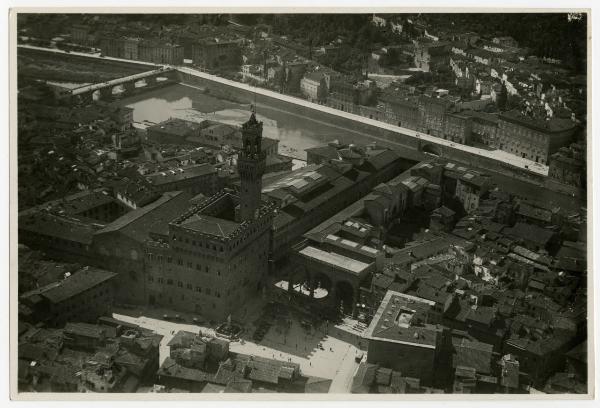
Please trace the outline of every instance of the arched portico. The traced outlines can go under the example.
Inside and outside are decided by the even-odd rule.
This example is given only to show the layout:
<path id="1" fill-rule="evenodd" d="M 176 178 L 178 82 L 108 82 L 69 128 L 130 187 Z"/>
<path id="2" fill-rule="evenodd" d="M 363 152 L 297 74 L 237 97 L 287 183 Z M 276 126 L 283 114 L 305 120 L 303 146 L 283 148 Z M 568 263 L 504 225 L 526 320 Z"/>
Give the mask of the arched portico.
<path id="1" fill-rule="evenodd" d="M 335 285 L 334 296 L 332 296 L 334 300 L 336 307 L 338 307 L 342 310 L 344 314 L 348 314 L 348 312 L 351 312 L 354 318 L 356 313 L 357 307 L 356 309 L 355 289 L 351 283 L 345 280 L 336 281 Z"/>
<path id="2" fill-rule="evenodd" d="M 288 288 L 289 293 L 295 295 L 304 295 L 328 305 L 338 312 L 343 311 L 344 314 L 351 315 L 356 318 L 358 314 L 357 304 L 360 300 L 360 288 L 361 276 L 344 273 L 336 268 L 324 268 L 322 264 L 314 263 L 306 263 L 308 264 L 297 265 L 288 276 L 289 281 Z M 297 257 L 294 259 L 302 261 L 302 259 Z"/>
<path id="3" fill-rule="evenodd" d="M 334 290 L 333 287 L 333 283 L 328 275 L 318 271 L 314 271 L 312 274 L 312 278 L 314 286 L 314 297 L 318 299 L 324 299 L 329 300 Z"/>
<path id="4" fill-rule="evenodd" d="M 298 266 L 292 270 L 288 277 L 288 292 L 292 293 L 296 292 L 300 292 L 304 293 L 305 290 L 309 291 L 312 298 L 313 288 L 313 284 L 312 277 L 309 272 L 308 269 L 303 266 Z"/>

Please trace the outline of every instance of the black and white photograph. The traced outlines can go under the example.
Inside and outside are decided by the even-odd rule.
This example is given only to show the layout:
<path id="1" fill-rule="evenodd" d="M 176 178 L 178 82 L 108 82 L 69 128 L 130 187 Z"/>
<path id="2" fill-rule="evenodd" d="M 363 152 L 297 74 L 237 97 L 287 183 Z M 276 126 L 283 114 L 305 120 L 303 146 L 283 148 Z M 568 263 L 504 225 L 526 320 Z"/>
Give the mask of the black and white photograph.
<path id="1" fill-rule="evenodd" d="M 588 206 L 591 189 L 590 9 L 439 10 L 281 11 L 147 10 L 142 7 L 131 9 L 12 10 L 11 45 L 11 215 L 11 399 L 48 399 L 68 395 L 98 399 L 111 393 L 128 394 L 128 398 L 218 399 L 227 393 L 284 398 L 466 398 L 468 394 L 522 398 L 593 398 L 594 391 L 593 287 Z"/>

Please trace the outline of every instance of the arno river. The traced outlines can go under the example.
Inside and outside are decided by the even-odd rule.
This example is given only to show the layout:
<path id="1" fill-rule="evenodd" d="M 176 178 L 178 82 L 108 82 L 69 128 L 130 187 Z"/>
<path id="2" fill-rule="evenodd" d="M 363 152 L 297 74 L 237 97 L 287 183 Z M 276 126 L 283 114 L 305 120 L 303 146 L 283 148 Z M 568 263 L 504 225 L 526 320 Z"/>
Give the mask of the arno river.
<path id="1" fill-rule="evenodd" d="M 202 90 L 189 85 L 177 84 L 146 92 L 136 96 L 121 99 L 119 104 L 134 108 L 134 121 L 140 123 L 148 122 L 157 123 L 173 117 L 199 122 L 206 118 L 226 123 L 240 125 L 248 119 L 251 111 L 251 106 L 220 99 L 202 92 Z M 334 125 L 273 106 L 258 103 L 257 110 L 258 119 L 263 121 L 264 136 L 279 140 L 280 153 L 306 161 L 306 154 L 304 150 L 336 139 L 344 143 L 368 143 L 369 139 L 365 134 L 352 129 L 350 122 L 347 128 Z M 583 201 L 567 195 L 554 193 L 542 187 L 521 181 L 508 176 L 493 174 L 494 182 L 506 191 L 526 197 L 533 201 L 544 201 L 549 204 L 573 210 L 578 210 Z"/>
<path id="2" fill-rule="evenodd" d="M 204 94 L 201 90 L 187 85 L 177 84 L 144 93 L 139 95 L 122 99 L 119 103 L 133 108 L 134 121 L 140 123 L 147 121 L 157 123 L 173 117 L 199 122 L 205 119 L 212 119 L 220 122 L 239 125 L 248 120 L 251 110 L 251 106 L 247 104 L 241 104 L 220 99 L 210 95 Z M 346 143 L 354 141 L 361 142 L 359 134 L 352 137 L 352 131 L 318 121 L 270 106 L 258 103 L 257 110 L 257 118 L 263 122 L 263 136 L 279 140 L 280 153 L 302 159 L 306 159 L 305 149 L 319 145 L 336 139 Z"/>

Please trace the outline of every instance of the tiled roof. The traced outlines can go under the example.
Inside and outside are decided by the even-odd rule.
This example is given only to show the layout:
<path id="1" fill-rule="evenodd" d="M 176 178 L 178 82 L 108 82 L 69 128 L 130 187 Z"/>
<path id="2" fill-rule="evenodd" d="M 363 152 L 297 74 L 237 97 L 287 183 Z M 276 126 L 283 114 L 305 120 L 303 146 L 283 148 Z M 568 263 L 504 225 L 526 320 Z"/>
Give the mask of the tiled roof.
<path id="1" fill-rule="evenodd" d="M 188 346 L 191 344 L 199 337 L 198 334 L 182 330 L 179 330 L 167 344 L 168 347 L 179 346 Z"/>
<path id="2" fill-rule="evenodd" d="M 397 153 L 388 149 L 382 149 L 380 150 L 375 150 L 367 151 L 368 157 L 367 162 L 372 165 L 374 169 L 379 170 L 389 165 L 400 158 Z"/>
<path id="3" fill-rule="evenodd" d="M 552 212 L 548 210 L 536 207 L 523 202 L 519 204 L 517 212 L 518 214 L 528 218 L 545 222 L 550 222 L 552 218 Z"/>
<path id="4" fill-rule="evenodd" d="M 478 373 L 487 374 L 491 373 L 491 363 L 493 348 L 492 344 L 483 343 L 476 341 L 470 341 L 464 338 L 458 339 L 453 338 L 453 343 L 456 353 L 453 360 L 453 365 L 456 367 L 460 366 L 471 367 Z"/>
<path id="5" fill-rule="evenodd" d="M 406 382 L 402 376 L 400 372 L 394 371 L 393 371 L 391 376 L 390 385 L 392 392 L 399 394 L 404 394 L 406 391 L 407 386 Z"/>
<path id="6" fill-rule="evenodd" d="M 586 383 L 581 381 L 574 375 L 570 373 L 565 372 L 561 372 L 553 375 L 548 381 L 545 388 L 544 387 L 544 392 L 551 394 L 558 393 L 562 394 L 569 393 L 584 394 L 588 392 L 588 388 Z"/>
<path id="7" fill-rule="evenodd" d="M 339 156 L 338 149 L 332 146 L 326 145 L 322 146 L 312 147 L 305 150 L 307 154 L 313 154 L 322 157 L 326 159 L 337 159 Z"/>
<path id="8" fill-rule="evenodd" d="M 442 206 L 434 210 L 435 213 L 438 213 L 442 215 L 447 217 L 451 217 L 455 216 L 456 212 L 452 210 L 445 206 Z"/>
<path id="9" fill-rule="evenodd" d="M 145 175 L 146 179 L 151 186 L 160 186 L 185 180 L 193 179 L 197 177 L 201 177 L 215 174 L 218 172 L 213 165 L 209 163 L 203 163 L 199 164 L 167 170 Z"/>
<path id="10" fill-rule="evenodd" d="M 228 382 L 224 390 L 225 393 L 248 393 L 252 392 L 252 381 L 246 379 L 236 378 Z"/>
<path id="11" fill-rule="evenodd" d="M 39 373 L 48 377 L 52 384 L 64 384 L 77 385 L 79 382 L 79 378 L 76 374 L 79 369 L 71 365 L 57 362 L 44 362 L 44 363 L 37 365 L 31 369 L 32 372 Z"/>
<path id="12" fill-rule="evenodd" d="M 304 75 L 304 78 L 314 81 L 319 82 L 325 77 L 324 73 L 319 71 L 315 71 L 315 72 L 308 73 Z"/>
<path id="13" fill-rule="evenodd" d="M 102 283 L 118 275 L 112 272 L 100 269 L 89 267 L 80 271 L 76 272 L 69 277 L 61 281 L 53 283 L 44 287 L 25 293 L 20 297 L 25 299 L 37 295 L 44 297 L 53 303 L 58 303 L 77 295 Z"/>
<path id="14" fill-rule="evenodd" d="M 237 379 L 243 378 L 245 370 L 245 365 L 243 364 L 238 365 L 230 359 L 220 364 L 218 369 L 212 381 L 216 383 L 225 385 Z"/>
<path id="15" fill-rule="evenodd" d="M 225 387 L 226 386 L 209 383 L 207 383 L 203 388 L 201 392 L 202 393 L 221 393 L 225 392 Z"/>
<path id="16" fill-rule="evenodd" d="M 25 343 L 23 344 L 19 344 L 18 349 L 18 355 L 19 359 L 23 359 L 31 361 L 54 360 L 59 353 L 59 351 L 55 348 L 40 344 L 35 344 Z"/>
<path id="17" fill-rule="evenodd" d="M 144 242 L 148 237 L 148 233 L 152 231 L 159 230 L 163 231 L 167 229 L 169 223 L 189 207 L 189 199 L 192 195 L 180 191 L 163 193 L 160 198 L 148 205 L 128 213 L 124 215 L 97 232 L 97 234 L 102 234 L 112 232 L 120 232 L 136 240 Z"/>
<path id="18" fill-rule="evenodd" d="M 352 393 L 368 393 L 375 380 L 378 365 L 362 362 L 359 366 L 357 371 L 353 379 L 351 390 Z"/>
<path id="19" fill-rule="evenodd" d="M 372 282 L 373 286 L 383 289 L 387 290 L 394 280 L 392 277 L 382 274 L 378 274 L 373 277 L 373 278 Z"/>
<path id="20" fill-rule="evenodd" d="M 382 385 L 389 385 L 391 380 L 392 370 L 389 368 L 379 367 L 376 372 L 376 376 L 375 380 L 377 384 Z"/>
<path id="21" fill-rule="evenodd" d="M 162 133 L 168 133 L 174 135 L 180 136 L 184 136 L 188 135 L 193 132 L 198 130 L 203 126 L 199 123 L 193 122 L 180 119 L 176 118 L 172 118 L 152 126 L 148 127 L 147 131 L 158 131 Z"/>
<path id="22" fill-rule="evenodd" d="M 47 202 L 32 208 L 23 211 L 19 213 L 20 216 L 35 213 L 42 209 L 48 209 L 54 213 L 61 211 L 66 214 L 75 215 L 96 207 L 115 201 L 115 199 L 104 189 L 101 188 L 93 190 L 86 190 L 67 196 L 63 198 Z"/>
<path id="23" fill-rule="evenodd" d="M 93 235 L 97 228 L 79 220 L 41 211 L 32 215 L 28 216 L 19 217 L 18 228 L 21 230 L 56 238 L 87 245 L 91 244 Z"/>
<path id="24" fill-rule="evenodd" d="M 240 225 L 239 223 L 215 217 L 205 215 L 198 213 L 200 214 L 195 214 L 180 224 L 188 229 L 197 231 L 216 236 L 227 237 L 237 229 Z"/>
<path id="25" fill-rule="evenodd" d="M 535 225 L 523 223 L 518 223 L 513 227 L 504 229 L 503 232 L 507 235 L 512 236 L 516 238 L 521 238 L 526 240 L 531 241 L 541 246 L 547 245 L 550 240 L 555 236 L 555 232 L 544 228 L 539 227 Z"/>
<path id="26" fill-rule="evenodd" d="M 569 351 L 566 354 L 567 357 L 574 360 L 581 362 L 583 362 L 587 364 L 587 340 L 583 342 L 574 347 Z"/>
<path id="27" fill-rule="evenodd" d="M 84 323 L 70 323 L 70 322 L 66 324 L 64 331 L 65 335 L 73 334 L 76 335 L 96 338 L 100 338 L 105 335 L 105 330 L 103 327 L 96 325 Z"/>
<path id="28" fill-rule="evenodd" d="M 278 384 L 281 379 L 288 380 L 292 378 L 293 373 L 299 372 L 299 366 L 297 363 L 293 363 L 270 359 L 257 356 L 252 356 L 239 354 L 235 356 L 236 362 L 245 364 L 250 370 L 248 377 L 250 380 L 274 384 Z"/>
<path id="29" fill-rule="evenodd" d="M 572 121 L 568 119 L 553 118 L 550 120 L 546 120 L 533 118 L 523 115 L 518 110 L 513 110 L 511 111 L 505 112 L 499 115 L 499 118 L 516 124 L 534 129 L 543 132 L 561 132 L 570 130 L 575 128 L 576 124 Z"/>
<path id="30" fill-rule="evenodd" d="M 213 381 L 214 375 L 201 370 L 184 367 L 178 364 L 168 356 L 159 369 L 157 375 L 201 383 L 206 382 Z"/>
<path id="31" fill-rule="evenodd" d="M 132 201 L 138 206 L 143 206 L 151 202 L 160 196 L 160 194 L 150 188 L 147 184 L 142 181 L 138 179 L 134 180 L 127 180 L 125 184 L 117 188 L 118 192 Z"/>
<path id="32" fill-rule="evenodd" d="M 304 389 L 305 393 L 327 393 L 331 386 L 332 380 L 318 377 L 308 377 L 305 383 Z"/>

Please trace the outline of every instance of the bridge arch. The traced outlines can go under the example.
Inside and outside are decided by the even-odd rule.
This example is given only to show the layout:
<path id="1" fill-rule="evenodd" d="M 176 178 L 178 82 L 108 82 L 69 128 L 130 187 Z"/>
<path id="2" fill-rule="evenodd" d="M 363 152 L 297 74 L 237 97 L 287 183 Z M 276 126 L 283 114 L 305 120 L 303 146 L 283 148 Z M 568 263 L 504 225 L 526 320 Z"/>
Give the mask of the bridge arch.
<path id="1" fill-rule="evenodd" d="M 332 292 L 333 288 L 333 283 L 329 276 L 324 273 L 320 272 L 316 272 L 313 276 L 313 285 L 315 293 L 315 297 L 320 299 L 329 298 Z"/>
<path id="2" fill-rule="evenodd" d="M 147 85 L 147 83 L 145 79 L 136 80 L 134 84 L 135 88 L 139 88 L 146 87 Z"/>
<path id="3" fill-rule="evenodd" d="M 430 143 L 425 143 L 427 144 L 422 145 L 420 149 L 421 152 L 436 156 L 442 156 L 441 148 L 438 146 L 434 144 Z"/>
<path id="4" fill-rule="evenodd" d="M 98 101 L 102 99 L 102 94 L 100 89 L 98 89 L 92 92 L 92 100 L 94 101 Z"/>

